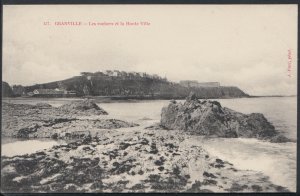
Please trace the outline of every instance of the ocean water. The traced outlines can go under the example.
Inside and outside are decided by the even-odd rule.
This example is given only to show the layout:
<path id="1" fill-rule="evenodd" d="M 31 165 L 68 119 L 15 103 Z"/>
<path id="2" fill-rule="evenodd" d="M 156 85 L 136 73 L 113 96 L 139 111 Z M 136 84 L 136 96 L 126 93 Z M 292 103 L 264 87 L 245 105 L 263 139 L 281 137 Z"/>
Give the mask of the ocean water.
<path id="1" fill-rule="evenodd" d="M 272 182 L 279 185 L 287 187 L 292 192 L 296 191 L 296 171 L 297 144 L 292 142 L 284 143 L 273 143 L 261 141 L 256 139 L 232 138 L 206 138 L 199 136 L 195 136 L 189 141 L 202 146 L 213 155 L 217 156 L 234 164 L 237 169 L 253 170 L 262 172 L 269 177 Z M 254 113 L 262 113 L 274 125 L 277 130 L 290 139 L 297 139 L 297 97 L 267 97 L 265 98 L 250 98 L 228 99 L 214 99 L 220 102 L 223 107 L 227 107 L 236 111 L 247 114 Z M 99 104 L 102 108 L 109 112 L 110 116 L 120 119 L 136 122 L 143 126 L 147 126 L 156 122 L 159 122 L 160 118 L 161 108 L 169 104 L 169 100 L 156 100 L 152 101 L 142 101 L 135 103 L 105 103 Z M 142 121 L 143 118 L 147 120 Z"/>
<path id="2" fill-rule="evenodd" d="M 58 145 L 65 144 L 66 142 L 58 140 L 46 139 L 32 139 L 28 140 L 24 139 L 8 138 L 2 138 L 1 155 L 4 156 L 10 156 L 8 157 L 19 155 L 23 155 L 32 153 L 53 147 L 53 146 Z"/>
<path id="3" fill-rule="evenodd" d="M 256 139 L 226 138 L 207 138 L 199 136 L 195 136 L 189 141 L 202 146 L 210 153 L 234 164 L 235 168 L 253 170 L 262 172 L 269 177 L 272 182 L 279 185 L 287 187 L 291 191 L 296 191 L 296 143 L 289 142 L 287 143 L 272 143 L 260 141 Z M 274 125 L 276 129 L 283 133 L 287 137 L 293 139 L 297 138 L 297 97 L 267 97 L 265 98 L 250 98 L 228 99 L 217 99 L 221 105 L 246 114 L 253 113 L 263 113 L 268 120 Z M 167 100 L 150 100 L 145 101 L 137 101 L 105 103 L 99 103 L 99 106 L 106 110 L 109 114 L 106 118 L 114 118 L 137 123 L 141 125 L 138 129 L 145 127 L 159 121 L 162 107 L 166 106 L 170 102 Z M 12 156 L 23 153 L 31 153 L 39 149 L 49 148 L 54 145 L 58 145 L 57 141 L 27 140 L 29 141 L 14 141 L 2 143 L 2 155 Z M 61 105 L 70 101 L 70 99 L 59 99 L 39 100 L 33 99 L 13 100 L 12 98 L 11 103 L 22 103 L 35 104 L 38 102 L 46 102 L 56 107 Z"/>

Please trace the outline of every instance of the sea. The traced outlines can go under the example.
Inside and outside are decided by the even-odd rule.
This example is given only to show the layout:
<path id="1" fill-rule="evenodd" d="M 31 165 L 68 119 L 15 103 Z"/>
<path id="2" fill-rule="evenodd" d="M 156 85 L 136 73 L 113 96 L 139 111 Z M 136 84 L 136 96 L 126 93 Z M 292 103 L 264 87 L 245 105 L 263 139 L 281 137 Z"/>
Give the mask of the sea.
<path id="1" fill-rule="evenodd" d="M 297 142 L 279 143 L 273 143 L 262 141 L 255 139 L 233 138 L 210 138 L 199 136 L 193 136 L 189 141 L 196 144 L 200 144 L 212 155 L 216 156 L 233 164 L 238 169 L 259 171 L 270 177 L 270 181 L 278 185 L 286 187 L 292 192 L 296 192 L 296 170 Z M 224 99 L 213 99 L 220 102 L 222 106 L 247 114 L 254 113 L 262 113 L 275 127 L 279 131 L 287 137 L 296 141 L 297 139 L 297 97 L 262 97 L 260 98 L 246 98 Z M 96 103 L 110 114 L 106 118 L 113 118 L 133 122 L 141 125 L 132 129 L 141 129 L 160 121 L 161 109 L 169 104 L 169 100 L 142 100 L 112 101 L 104 103 L 99 99 L 95 98 Z M 48 139 L 35 139 L 27 140 L 2 138 L 2 155 L 9 156 L 21 155 L 34 152 L 64 143 L 66 141 L 60 141 Z M 43 102 L 48 103 L 55 107 L 70 102 L 70 98 L 65 99 L 61 98 L 53 99 L 20 99 L 3 99 L 4 102 L 28 104 L 35 104 L 39 102 Z M 182 102 L 185 100 L 177 100 Z"/>

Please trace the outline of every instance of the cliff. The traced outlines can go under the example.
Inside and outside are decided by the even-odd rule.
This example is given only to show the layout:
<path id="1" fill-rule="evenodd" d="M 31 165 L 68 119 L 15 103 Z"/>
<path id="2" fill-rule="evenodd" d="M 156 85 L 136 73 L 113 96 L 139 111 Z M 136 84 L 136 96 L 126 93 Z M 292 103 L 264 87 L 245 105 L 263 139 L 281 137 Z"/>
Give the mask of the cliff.
<path id="1" fill-rule="evenodd" d="M 151 76 L 147 74 L 141 75 L 123 72 L 125 73 L 123 75 L 113 76 L 106 75 L 101 72 L 91 73 L 84 73 L 81 76 L 77 76 L 64 80 L 24 87 L 27 93 L 42 88 L 49 89 L 62 88 L 68 90 L 76 91 L 77 96 L 108 96 L 120 98 L 142 98 L 157 99 L 155 98 L 164 99 L 175 99 L 185 98 L 191 91 L 195 92 L 198 98 L 221 98 L 244 97 L 248 97 L 249 95 L 245 93 L 237 87 L 228 87 L 224 86 L 216 87 L 185 87 L 177 83 L 166 81 L 168 80 L 155 75 Z"/>

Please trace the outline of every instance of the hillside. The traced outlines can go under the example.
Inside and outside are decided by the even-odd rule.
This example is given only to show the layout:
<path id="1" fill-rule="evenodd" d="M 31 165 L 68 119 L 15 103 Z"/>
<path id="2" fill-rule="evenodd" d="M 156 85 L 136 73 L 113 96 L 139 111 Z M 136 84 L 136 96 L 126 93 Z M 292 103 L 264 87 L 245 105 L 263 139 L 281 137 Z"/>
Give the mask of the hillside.
<path id="1" fill-rule="evenodd" d="M 161 98 L 165 99 L 178 98 L 184 98 L 193 90 L 198 98 L 220 98 L 243 97 L 247 97 L 249 96 L 237 87 L 228 87 L 224 86 L 216 87 L 186 87 L 179 85 L 181 84 L 171 82 L 156 75 L 151 76 L 147 74 L 135 74 L 122 72 L 122 75 L 108 75 L 101 72 L 89 73 L 84 72 L 81 76 L 77 76 L 64 80 L 24 87 L 27 93 L 41 88 L 50 89 L 60 88 L 61 89 L 76 91 L 78 96 L 108 96 L 123 97 L 146 98 Z"/>
<path id="2" fill-rule="evenodd" d="M 2 97 L 12 97 L 13 96 L 13 92 L 12 89 L 7 82 L 2 81 Z"/>

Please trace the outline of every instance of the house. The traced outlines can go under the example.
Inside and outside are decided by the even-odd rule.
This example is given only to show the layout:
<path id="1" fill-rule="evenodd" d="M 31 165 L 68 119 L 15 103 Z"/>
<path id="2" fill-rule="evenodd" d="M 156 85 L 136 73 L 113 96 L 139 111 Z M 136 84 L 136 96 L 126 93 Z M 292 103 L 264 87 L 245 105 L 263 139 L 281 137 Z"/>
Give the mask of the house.
<path id="1" fill-rule="evenodd" d="M 112 76 L 116 77 L 121 75 L 120 71 L 116 70 L 114 70 L 112 74 Z"/>
<path id="2" fill-rule="evenodd" d="M 29 92 L 28 91 L 27 96 L 33 96 L 35 94 L 33 92 Z"/>
<path id="3" fill-rule="evenodd" d="M 76 91 L 70 90 L 72 91 L 64 91 L 64 94 L 68 95 L 72 95 L 76 96 L 77 92 L 76 94 Z"/>
<path id="4" fill-rule="evenodd" d="M 198 83 L 198 87 L 220 87 L 220 83 L 218 82 L 204 82 L 202 83 Z"/>
<path id="5" fill-rule="evenodd" d="M 62 90 L 57 88 L 55 89 L 35 89 L 33 92 L 33 96 L 38 97 L 65 97 L 76 96 L 76 91 L 72 91 Z"/>
<path id="6" fill-rule="evenodd" d="M 198 81 L 194 80 L 183 80 L 185 81 L 180 81 L 179 84 L 185 87 L 199 87 L 197 88 L 202 87 L 220 87 L 220 83 L 218 82 L 203 82 L 199 83 Z"/>
<path id="7" fill-rule="evenodd" d="M 183 80 L 185 81 L 180 81 L 179 84 L 185 87 L 197 87 L 198 83 L 198 81 L 194 80 Z"/>
<path id="8" fill-rule="evenodd" d="M 105 73 L 107 76 L 113 76 L 113 71 L 109 70 L 106 70 Z"/>
<path id="9" fill-rule="evenodd" d="M 64 94 L 64 91 L 63 90 L 55 89 L 35 89 L 33 92 L 34 95 L 51 95 L 60 94 Z"/>

